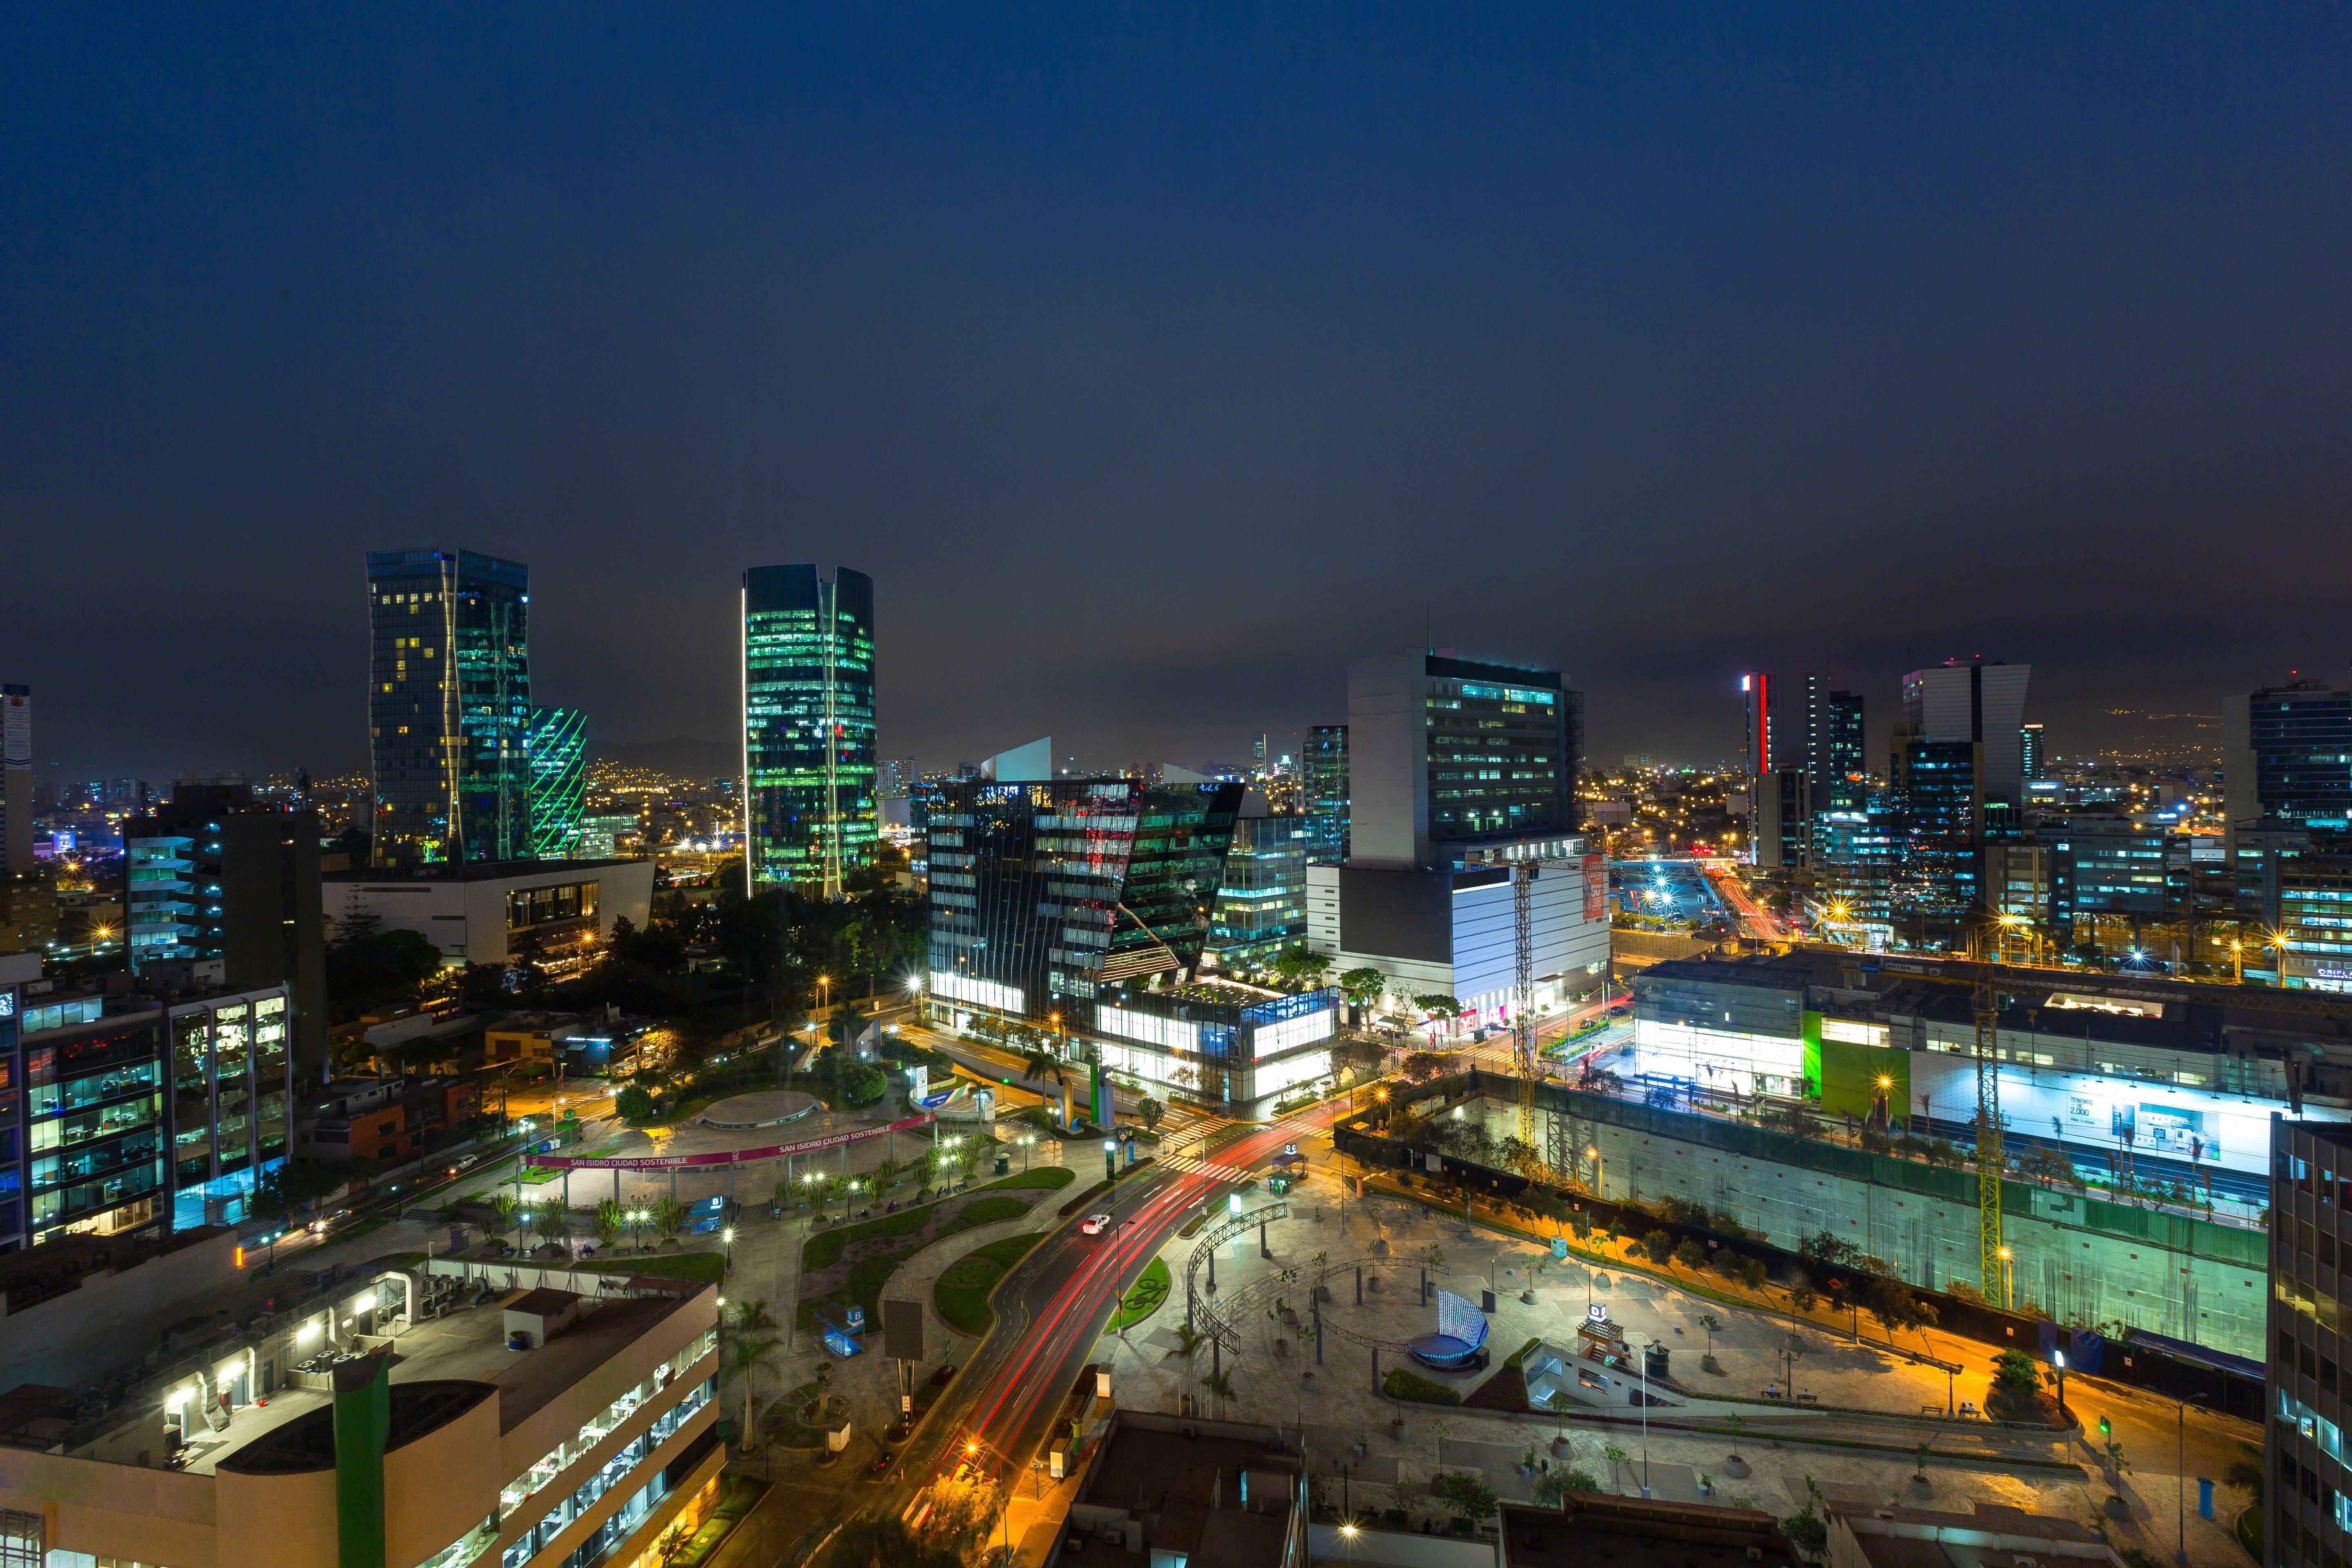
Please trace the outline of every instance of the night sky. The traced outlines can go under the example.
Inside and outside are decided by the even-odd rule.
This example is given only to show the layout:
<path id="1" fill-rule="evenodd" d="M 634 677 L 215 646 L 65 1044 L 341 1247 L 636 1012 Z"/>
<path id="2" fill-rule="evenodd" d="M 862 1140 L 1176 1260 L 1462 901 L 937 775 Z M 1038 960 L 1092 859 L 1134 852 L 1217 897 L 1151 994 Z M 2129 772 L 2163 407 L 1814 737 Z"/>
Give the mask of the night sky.
<path id="1" fill-rule="evenodd" d="M 2344 677 L 2352 317 L 2352 13 L 2343 8 L 1873 8 L 1110 7 L 627 7 L 11 9 L 0 26 L 0 678 L 35 684 L 45 773 L 347 768 L 365 760 L 364 550 L 461 544 L 530 563 L 539 698 L 584 707 L 602 742 L 733 736 L 736 582 L 749 563 L 842 562 L 877 580 L 882 750 L 943 766 L 1048 731 L 1090 763 L 1246 757 L 1249 737 L 1342 718 L 1347 656 L 1433 641 L 1468 656 L 1564 668 L 1589 694 L 1591 753 L 1708 762 L 1737 751 L 1738 668 L 1822 665 L 1866 691 L 1882 734 L 1903 662 L 1978 653 L 2036 665 L 2030 707 L 2061 752 L 2114 739 L 2116 706 L 2200 711 L 2288 669 Z"/>

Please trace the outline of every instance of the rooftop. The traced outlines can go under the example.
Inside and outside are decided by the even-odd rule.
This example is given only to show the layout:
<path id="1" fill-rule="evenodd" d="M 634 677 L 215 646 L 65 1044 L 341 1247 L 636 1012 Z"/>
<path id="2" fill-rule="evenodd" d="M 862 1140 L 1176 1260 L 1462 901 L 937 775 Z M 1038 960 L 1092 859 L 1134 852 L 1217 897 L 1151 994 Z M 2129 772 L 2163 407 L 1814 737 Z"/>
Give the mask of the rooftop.
<path id="1" fill-rule="evenodd" d="M 1081 1505 L 1155 1518 L 1147 1542 L 1156 1552 L 1176 1552 L 1223 1568 L 1274 1568 L 1282 1562 L 1304 1478 L 1304 1458 L 1296 1444 L 1277 1428 L 1174 1417 L 1118 1409 L 1079 1499 Z"/>
<path id="2" fill-rule="evenodd" d="M 1773 1515 L 1758 1510 L 1571 1492 L 1560 1510 L 1505 1502 L 1500 1510 L 1504 1568 L 1729 1568 L 1735 1564 L 1760 1564 L 1762 1568 L 1801 1568 L 1800 1558 Z"/>
<path id="3" fill-rule="evenodd" d="M 324 873 L 323 880 L 332 883 L 468 882 L 558 874 L 619 866 L 653 866 L 651 858 L 636 857 L 614 857 L 598 858 L 463 862 L 402 868 L 373 868 Z"/>

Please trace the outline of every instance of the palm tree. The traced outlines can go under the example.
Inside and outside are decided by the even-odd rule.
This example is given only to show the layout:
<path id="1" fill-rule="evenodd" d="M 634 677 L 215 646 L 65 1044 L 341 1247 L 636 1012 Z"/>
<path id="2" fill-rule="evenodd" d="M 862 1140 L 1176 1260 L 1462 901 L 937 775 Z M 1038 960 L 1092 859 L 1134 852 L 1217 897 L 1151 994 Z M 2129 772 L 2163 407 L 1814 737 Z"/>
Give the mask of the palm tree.
<path id="1" fill-rule="evenodd" d="M 568 1232 L 568 1207 L 561 1196 L 551 1195 L 535 1205 L 534 1228 L 543 1242 L 554 1241 Z"/>
<path id="2" fill-rule="evenodd" d="M 1223 1415 L 1226 1402 L 1234 1396 L 1231 1382 L 1232 1373 L 1228 1370 L 1202 1375 L 1200 1382 L 1218 1397 L 1220 1418 Z"/>
<path id="3" fill-rule="evenodd" d="M 896 1183 L 906 1168 L 903 1163 L 894 1156 L 887 1155 L 875 1166 L 871 1173 L 874 1191 L 877 1198 Z"/>
<path id="4" fill-rule="evenodd" d="M 658 1237 L 664 1242 L 674 1241 L 687 1223 L 689 1212 L 686 1205 L 675 1196 L 664 1196 L 654 1207 L 653 1223 Z"/>
<path id="5" fill-rule="evenodd" d="M 1065 1063 L 1061 1058 L 1044 1048 L 1033 1047 L 1025 1055 L 1021 1076 L 1030 1080 L 1041 1080 L 1049 1078 L 1066 1088 L 1067 1081 Z"/>
<path id="6" fill-rule="evenodd" d="M 723 1373 L 742 1382 L 744 1394 L 743 1434 L 738 1447 L 748 1452 L 757 1430 L 754 1421 L 755 1375 L 768 1362 L 780 1344 L 772 1331 L 777 1326 L 763 1300 L 749 1300 L 737 1302 L 731 1319 L 721 1321 L 724 1338 Z"/>
<path id="7" fill-rule="evenodd" d="M 592 1215 L 591 1226 L 602 1247 L 609 1248 L 626 1225 L 624 1209 L 616 1199 L 607 1198 L 599 1202 Z"/>

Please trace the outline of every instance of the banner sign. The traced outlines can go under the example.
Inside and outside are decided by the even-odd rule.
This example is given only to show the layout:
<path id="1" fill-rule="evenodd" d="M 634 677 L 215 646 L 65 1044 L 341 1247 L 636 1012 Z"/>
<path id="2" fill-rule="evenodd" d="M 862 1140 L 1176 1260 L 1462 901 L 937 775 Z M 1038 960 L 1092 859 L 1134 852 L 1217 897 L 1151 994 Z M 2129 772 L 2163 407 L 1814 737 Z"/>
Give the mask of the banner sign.
<path id="1" fill-rule="evenodd" d="M 528 1163 L 542 1167 L 576 1170 L 602 1169 L 657 1170 L 749 1163 L 814 1152 L 930 1125 L 934 1118 L 927 1112 L 885 1125 L 835 1133 L 793 1142 L 754 1149 L 682 1155 L 648 1155 L 598 1157 L 531 1157 Z"/>

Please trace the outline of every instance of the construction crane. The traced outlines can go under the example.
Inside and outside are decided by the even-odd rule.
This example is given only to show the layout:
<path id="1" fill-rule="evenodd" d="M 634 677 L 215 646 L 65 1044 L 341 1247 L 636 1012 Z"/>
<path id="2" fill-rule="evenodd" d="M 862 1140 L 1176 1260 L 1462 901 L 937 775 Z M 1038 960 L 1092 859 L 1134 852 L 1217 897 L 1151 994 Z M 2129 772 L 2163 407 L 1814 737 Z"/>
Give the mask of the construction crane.
<path id="1" fill-rule="evenodd" d="M 1538 863 L 1530 858 L 1515 866 L 1513 886 L 1516 945 L 1516 992 L 1514 1012 L 1514 1047 L 1519 1076 L 1518 1138 L 1528 1146 L 1535 1146 L 1533 1091 L 1538 1076 L 1533 1005 L 1532 893 Z"/>
<path id="2" fill-rule="evenodd" d="M 1980 963 L 1973 991 L 1977 1106 L 1976 1142 L 1979 1174 L 1979 1223 L 1981 1285 L 1986 1300 L 2008 1305 L 2001 1288 L 2005 1253 L 2002 1238 L 2002 1174 L 2004 1164 L 1999 1103 L 1997 1056 L 1998 1008 L 1991 962 Z"/>

